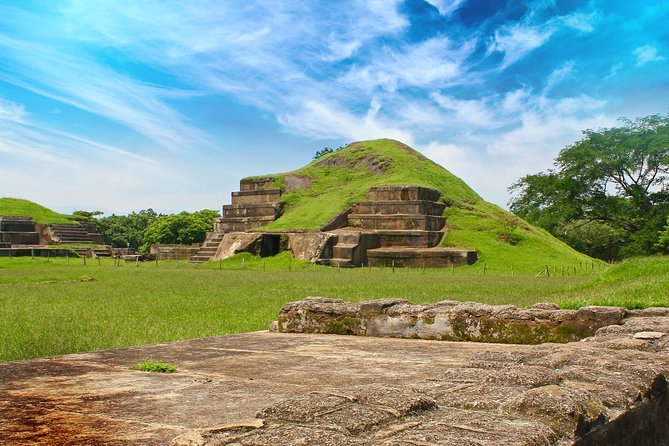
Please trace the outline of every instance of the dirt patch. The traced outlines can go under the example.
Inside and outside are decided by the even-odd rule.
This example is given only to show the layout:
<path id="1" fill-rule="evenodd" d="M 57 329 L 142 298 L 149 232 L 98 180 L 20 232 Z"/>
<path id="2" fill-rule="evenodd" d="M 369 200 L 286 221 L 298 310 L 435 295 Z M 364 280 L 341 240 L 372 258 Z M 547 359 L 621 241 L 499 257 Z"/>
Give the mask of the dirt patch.
<path id="1" fill-rule="evenodd" d="M 335 155 L 322 160 L 315 164 L 318 166 L 325 167 L 343 167 L 351 169 L 362 167 L 377 175 L 381 175 L 391 166 L 391 161 L 387 159 L 382 159 L 376 156 L 364 156 L 355 160 L 350 160 L 344 157 Z"/>
<path id="2" fill-rule="evenodd" d="M 306 177 L 300 175 L 294 174 L 289 174 L 284 177 L 284 188 L 285 192 L 291 192 L 295 190 L 301 189 L 305 189 L 311 186 L 312 180 Z"/>

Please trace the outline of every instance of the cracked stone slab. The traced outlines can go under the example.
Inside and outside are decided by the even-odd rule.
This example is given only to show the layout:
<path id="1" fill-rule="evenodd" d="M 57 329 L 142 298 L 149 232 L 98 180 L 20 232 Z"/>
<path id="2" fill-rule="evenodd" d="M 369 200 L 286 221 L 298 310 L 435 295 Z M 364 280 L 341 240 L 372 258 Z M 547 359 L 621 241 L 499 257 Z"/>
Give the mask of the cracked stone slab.
<path id="1" fill-rule="evenodd" d="M 656 313 L 630 318 L 613 327 L 600 328 L 591 338 L 564 344 L 516 345 L 306 334 L 259 332 L 0 364 L 0 436 L 3 444 L 69 445 L 74 444 L 106 445 L 243 446 L 319 445 L 389 446 L 430 445 L 524 446 L 667 445 L 669 437 L 669 403 L 666 378 L 669 374 L 669 348 L 665 337 L 634 338 L 634 334 L 646 331 L 664 332 L 669 319 Z M 133 370 L 131 366 L 148 358 L 176 364 L 176 374 L 156 374 Z M 388 301 L 376 307 L 388 308 Z"/>

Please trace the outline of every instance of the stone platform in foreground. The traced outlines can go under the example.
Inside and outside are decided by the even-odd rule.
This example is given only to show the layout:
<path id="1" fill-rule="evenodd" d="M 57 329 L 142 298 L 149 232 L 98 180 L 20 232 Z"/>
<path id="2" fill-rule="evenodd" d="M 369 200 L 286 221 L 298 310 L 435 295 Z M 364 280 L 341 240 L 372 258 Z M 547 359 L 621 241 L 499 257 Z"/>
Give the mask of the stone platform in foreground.
<path id="1" fill-rule="evenodd" d="M 669 317 L 636 317 L 599 330 L 596 335 L 579 342 L 530 346 L 309 334 L 252 333 L 0 364 L 0 436 L 3 444 L 172 445 L 460 445 L 580 445 L 667 445 L 669 437 L 669 403 L 666 378 L 669 372 Z M 175 363 L 179 371 L 171 375 L 132 371 L 133 364 L 149 359 Z"/>

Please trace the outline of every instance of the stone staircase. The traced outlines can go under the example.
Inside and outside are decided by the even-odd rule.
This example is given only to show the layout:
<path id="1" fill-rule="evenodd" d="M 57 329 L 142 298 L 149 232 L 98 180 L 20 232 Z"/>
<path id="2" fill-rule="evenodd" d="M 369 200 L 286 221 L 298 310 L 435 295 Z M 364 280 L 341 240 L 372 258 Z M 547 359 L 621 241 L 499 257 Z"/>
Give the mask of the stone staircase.
<path id="1" fill-rule="evenodd" d="M 281 189 L 272 188 L 273 178 L 259 178 L 257 179 L 241 179 L 240 184 L 240 190 L 231 194 L 231 205 L 223 205 L 223 217 L 216 220 L 214 226 L 214 231 L 208 232 L 205 240 L 197 254 L 189 260 L 194 263 L 208 262 L 216 253 L 226 233 L 250 231 L 274 221 L 281 214 L 281 207 L 279 201 L 281 194 Z"/>
<path id="2" fill-rule="evenodd" d="M 203 263 L 209 261 L 216 253 L 225 233 L 218 231 L 210 231 L 212 232 L 207 232 L 205 240 L 196 255 L 190 257 L 190 262 L 195 263 Z"/>
<path id="3" fill-rule="evenodd" d="M 281 212 L 279 201 L 282 190 L 271 187 L 273 178 L 262 178 L 260 179 L 244 179 L 240 181 L 240 191 L 232 193 L 232 204 L 223 206 L 223 217 L 217 221 L 215 230 L 221 232 L 244 232 L 265 225 L 278 218 Z"/>
<path id="4" fill-rule="evenodd" d="M 103 236 L 95 232 L 89 232 L 90 228 L 86 226 L 77 224 L 71 225 L 59 225 L 55 224 L 49 226 L 50 234 L 52 240 L 61 244 L 104 244 L 104 239 L 100 240 Z"/>
<path id="5" fill-rule="evenodd" d="M 359 266 L 367 264 L 373 266 L 413 266 L 442 267 L 457 264 L 473 263 L 476 259 L 476 251 L 451 248 L 437 248 L 444 234 L 446 220 L 443 214 L 447 204 L 437 201 L 441 199 L 441 193 L 433 189 L 416 186 L 381 186 L 371 188 L 368 194 L 369 201 L 358 203 L 348 215 L 347 226 L 333 231 L 337 236 L 337 241 L 332 250 L 332 258 L 320 260 L 324 263 L 340 267 Z"/>

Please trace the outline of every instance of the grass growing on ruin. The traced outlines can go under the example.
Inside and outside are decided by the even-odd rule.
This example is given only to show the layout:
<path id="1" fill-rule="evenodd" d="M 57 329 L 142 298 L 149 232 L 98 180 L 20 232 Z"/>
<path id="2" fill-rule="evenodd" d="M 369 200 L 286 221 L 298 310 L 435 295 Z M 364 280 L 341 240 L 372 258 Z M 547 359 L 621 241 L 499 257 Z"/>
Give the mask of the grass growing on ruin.
<path id="1" fill-rule="evenodd" d="M 28 200 L 13 198 L 0 198 L 0 216 L 21 216 L 32 217 L 36 223 L 51 224 L 73 224 L 75 220 L 69 215 L 61 214 Z"/>
<path id="2" fill-rule="evenodd" d="M 147 372 L 162 373 L 174 373 L 176 370 L 176 366 L 172 364 L 168 363 L 153 361 L 144 361 L 134 365 L 133 368 L 135 370 Z"/>
<path id="3" fill-rule="evenodd" d="M 0 361 L 40 357 L 67 353 L 129 346 L 267 329 L 283 304 L 310 296 L 321 296 L 356 301 L 387 297 L 403 298 L 416 303 L 434 302 L 447 299 L 527 306 L 540 301 L 552 301 L 564 306 L 573 306 L 575 302 L 632 306 L 669 305 L 668 286 L 669 258 L 638 259 L 608 268 L 578 269 L 576 275 L 564 276 L 511 275 L 511 271 L 483 273 L 480 267 L 454 269 L 408 269 L 376 268 L 340 269 L 317 266 L 294 260 L 284 254 L 273 258 L 261 259 L 245 255 L 197 266 L 182 262 L 123 263 L 116 267 L 111 259 L 84 264 L 82 259 L 60 259 L 0 258 Z"/>

